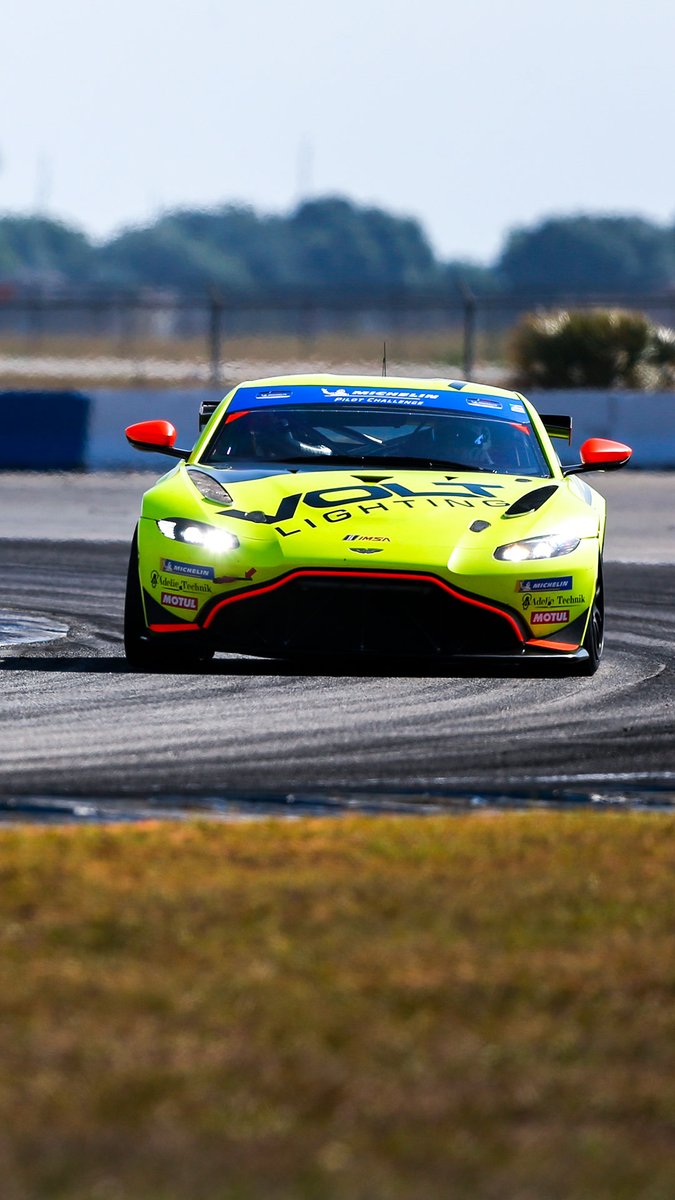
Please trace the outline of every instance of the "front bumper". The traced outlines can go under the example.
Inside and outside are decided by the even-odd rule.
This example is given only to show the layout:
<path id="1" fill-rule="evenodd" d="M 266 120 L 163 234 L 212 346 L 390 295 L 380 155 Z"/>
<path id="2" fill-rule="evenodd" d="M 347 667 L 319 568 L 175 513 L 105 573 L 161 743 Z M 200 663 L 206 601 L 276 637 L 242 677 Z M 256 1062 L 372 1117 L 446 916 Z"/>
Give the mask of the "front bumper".
<path id="1" fill-rule="evenodd" d="M 584 629 L 569 630 L 564 643 L 533 639 L 524 617 L 514 609 L 466 592 L 427 572 L 378 570 L 294 569 L 269 583 L 247 587 L 225 596 L 215 596 L 203 606 L 193 620 L 174 621 L 147 593 L 145 599 L 150 631 L 157 635 L 198 635 L 217 650 L 267 656 L 322 654 L 458 657 L 565 657 L 577 651 Z M 577 636 L 576 644 L 569 635 Z"/>

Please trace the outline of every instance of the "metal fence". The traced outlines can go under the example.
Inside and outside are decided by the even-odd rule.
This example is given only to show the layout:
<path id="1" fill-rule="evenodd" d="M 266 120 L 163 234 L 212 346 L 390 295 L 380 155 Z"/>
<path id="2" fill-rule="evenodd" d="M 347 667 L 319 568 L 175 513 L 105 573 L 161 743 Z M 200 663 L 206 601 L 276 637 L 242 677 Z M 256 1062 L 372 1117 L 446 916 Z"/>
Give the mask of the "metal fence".
<path id="1" fill-rule="evenodd" d="M 229 337 L 294 335 L 309 346 L 319 336 L 330 332 L 344 335 L 377 334 L 384 339 L 417 333 L 447 332 L 461 341 L 464 377 L 473 375 L 478 334 L 504 334 L 527 312 L 566 308 L 622 307 L 642 311 L 655 321 L 670 326 L 675 325 L 675 292 L 644 295 L 555 296 L 538 293 L 475 295 L 467 288 L 453 294 L 396 289 L 354 293 L 323 291 L 267 292 L 260 296 L 226 295 L 213 291 L 187 296 L 147 289 L 132 294 L 91 291 L 25 292 L 18 295 L 0 288 L 0 339 L 17 338 L 27 352 L 37 352 L 47 338 L 112 339 L 120 353 L 133 353 L 135 344 L 145 337 L 168 342 L 173 339 L 202 338 L 214 387 L 220 385 Z"/>

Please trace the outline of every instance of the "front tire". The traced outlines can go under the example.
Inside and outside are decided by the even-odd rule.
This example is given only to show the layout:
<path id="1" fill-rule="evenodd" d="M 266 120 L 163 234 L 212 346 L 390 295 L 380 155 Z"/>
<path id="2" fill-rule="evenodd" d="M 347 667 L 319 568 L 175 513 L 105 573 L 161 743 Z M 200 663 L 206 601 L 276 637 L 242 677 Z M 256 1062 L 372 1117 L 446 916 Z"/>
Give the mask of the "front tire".
<path id="1" fill-rule="evenodd" d="M 153 640 L 145 621 L 139 572 L 138 533 L 137 528 L 133 537 L 128 567 L 124 615 L 124 650 L 129 667 L 136 671 L 175 671 L 204 664 L 212 659 L 214 651 L 203 644 L 177 647 Z"/>
<path id="2" fill-rule="evenodd" d="M 602 563 L 602 559 L 599 559 L 596 589 L 585 636 L 582 644 L 588 655 L 588 659 L 580 665 L 580 674 L 588 676 L 593 675 L 597 670 L 602 656 L 604 644 L 604 593 Z"/>

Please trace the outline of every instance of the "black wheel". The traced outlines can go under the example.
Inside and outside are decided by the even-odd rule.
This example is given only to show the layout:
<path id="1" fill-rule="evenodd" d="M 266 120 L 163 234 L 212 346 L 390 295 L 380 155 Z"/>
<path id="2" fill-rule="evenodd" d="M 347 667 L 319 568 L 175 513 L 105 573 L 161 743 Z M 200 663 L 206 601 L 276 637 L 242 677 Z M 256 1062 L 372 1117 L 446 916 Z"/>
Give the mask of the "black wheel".
<path id="1" fill-rule="evenodd" d="M 132 542 L 127 577 L 124 616 L 124 646 L 126 659 L 132 669 L 138 671 L 176 671 L 208 662 L 213 656 L 213 650 L 207 646 L 201 645 L 181 646 L 153 641 L 146 625 L 142 599 L 139 571 L 137 534 L 136 529 Z"/>
<path id="2" fill-rule="evenodd" d="M 580 666 L 580 674 L 591 675 L 597 671 L 603 651 L 604 639 L 604 592 L 603 583 L 602 560 L 599 560 L 596 590 L 583 645 L 589 657 Z"/>

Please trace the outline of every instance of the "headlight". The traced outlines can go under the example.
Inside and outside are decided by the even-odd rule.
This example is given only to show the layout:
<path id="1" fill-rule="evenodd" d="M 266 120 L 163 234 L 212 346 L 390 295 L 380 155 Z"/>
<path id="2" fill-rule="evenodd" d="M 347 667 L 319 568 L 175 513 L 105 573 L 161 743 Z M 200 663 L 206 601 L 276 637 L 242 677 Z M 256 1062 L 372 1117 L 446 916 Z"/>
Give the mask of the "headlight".
<path id="1" fill-rule="evenodd" d="M 212 476 L 204 471 L 188 468 L 187 472 L 191 481 L 201 494 L 205 498 L 220 504 L 229 503 L 233 503 L 232 498 L 225 488 Z"/>
<path id="2" fill-rule="evenodd" d="M 518 563 L 531 560 L 546 559 L 572 553 L 578 546 L 581 539 L 552 534 L 523 540 L 498 547 L 494 552 L 494 557 L 499 560 Z"/>
<path id="3" fill-rule="evenodd" d="M 236 549 L 240 544 L 238 538 L 232 533 L 198 522 L 194 522 L 184 519 L 161 519 L 156 522 L 160 532 L 169 539 L 200 547 L 216 553 Z"/>

